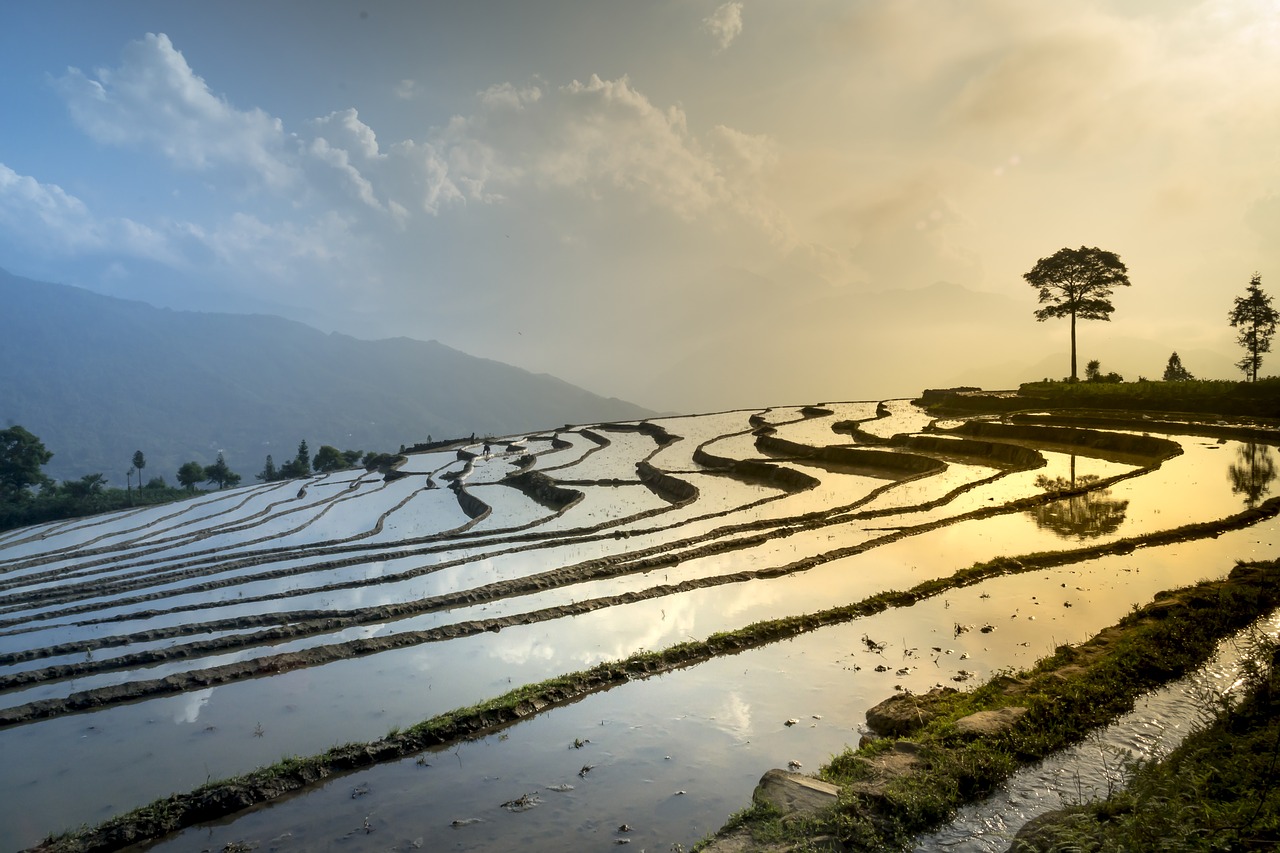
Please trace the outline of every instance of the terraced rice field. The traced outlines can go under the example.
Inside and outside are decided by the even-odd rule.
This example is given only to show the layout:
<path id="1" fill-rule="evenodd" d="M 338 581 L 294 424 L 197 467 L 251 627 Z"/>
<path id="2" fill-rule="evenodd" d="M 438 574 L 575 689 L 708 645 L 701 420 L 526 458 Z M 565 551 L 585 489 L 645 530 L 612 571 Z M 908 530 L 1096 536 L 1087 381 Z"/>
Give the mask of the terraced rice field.
<path id="1" fill-rule="evenodd" d="M 623 841 L 651 851 L 691 844 L 744 805 L 763 771 L 792 762 L 811 769 L 857 738 L 866 708 L 898 690 L 964 683 L 1034 661 L 1061 643 L 1081 640 L 1163 589 L 1226 574 L 1236 560 L 1276 557 L 1275 512 L 1227 530 L 1158 533 L 1228 518 L 1265 503 L 1275 481 L 1274 437 L 1262 430 L 1159 422 L 1102 426 L 1032 418 L 1022 424 L 936 423 L 904 400 L 734 412 L 562 429 L 469 446 L 411 455 L 392 475 L 357 470 L 202 495 L 188 502 L 5 532 L 0 545 L 0 847 L 32 846 L 47 834 L 101 821 L 162 796 L 342 743 L 367 740 L 543 679 L 769 619 L 813 612 L 955 573 L 978 561 L 1045 551 L 1081 551 L 1059 565 L 957 586 L 942 595 L 550 706 L 517 724 L 333 779 L 256 810 L 184 831 L 154 845 L 157 849 L 404 850 L 602 849 Z M 1083 550 L 1124 541 L 1114 554 Z"/>

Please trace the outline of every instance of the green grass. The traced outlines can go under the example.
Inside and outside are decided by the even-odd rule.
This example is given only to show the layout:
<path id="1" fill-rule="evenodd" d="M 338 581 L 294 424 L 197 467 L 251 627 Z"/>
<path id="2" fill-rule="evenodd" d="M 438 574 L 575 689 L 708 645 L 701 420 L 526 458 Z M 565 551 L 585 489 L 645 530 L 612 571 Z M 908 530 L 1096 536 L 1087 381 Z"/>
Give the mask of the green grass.
<path id="1" fill-rule="evenodd" d="M 1253 382 L 1198 380 L 1179 382 L 1161 382 L 1089 383 L 1045 382 L 1025 383 L 1019 387 L 1019 396 L 1032 404 L 1039 403 L 1054 407 L 1124 409 L 1154 411 L 1197 412 L 1236 415 L 1280 416 L 1280 378 L 1272 377 Z"/>
<path id="2" fill-rule="evenodd" d="M 853 849 L 901 849 L 916 835 L 946 822 L 958 806 L 984 797 L 1018 768 L 1083 739 L 1092 731 L 1128 711 L 1138 695 L 1187 673 L 1210 657 L 1218 641 L 1280 604 L 1280 562 L 1239 566 L 1227 581 L 1207 582 L 1173 593 L 1162 593 L 1151 604 L 1126 617 L 1112 630 L 1079 647 L 1063 646 L 1028 672 L 1002 674 L 971 692 L 943 695 L 930 702 L 936 717 L 911 737 L 925 763 L 921 770 L 895 779 L 874 795 L 858 787 L 869 777 L 870 760 L 892 748 L 896 740 L 887 738 L 838 754 L 819 772 L 820 777 L 841 787 L 843 793 L 836 810 L 807 825 L 781 823 L 782 839 L 776 818 L 745 813 L 735 825 L 748 828 L 759 843 L 776 843 L 821 835 L 832 835 Z M 993 710 L 1012 704 L 1029 710 L 1004 734 L 975 739 L 959 734 L 955 721 L 979 710 Z M 1173 835 L 1150 835 L 1151 844 L 1139 844 L 1126 849 L 1165 849 Z M 1280 747 L 1280 727 L 1269 733 L 1276 742 L 1268 754 L 1274 759 Z"/>
<path id="3" fill-rule="evenodd" d="M 1130 763 L 1126 790 L 1101 800 L 1077 805 L 1053 829 L 1053 838 L 1062 850 L 1071 845 L 1083 850 L 1125 850 L 1170 849 L 1202 851 L 1280 849 L 1280 665 L 1280 647 L 1273 638 L 1255 637 L 1251 658 L 1262 663 L 1247 667 L 1239 705 L 1217 696 L 1206 703 L 1213 714 L 1164 760 Z"/>

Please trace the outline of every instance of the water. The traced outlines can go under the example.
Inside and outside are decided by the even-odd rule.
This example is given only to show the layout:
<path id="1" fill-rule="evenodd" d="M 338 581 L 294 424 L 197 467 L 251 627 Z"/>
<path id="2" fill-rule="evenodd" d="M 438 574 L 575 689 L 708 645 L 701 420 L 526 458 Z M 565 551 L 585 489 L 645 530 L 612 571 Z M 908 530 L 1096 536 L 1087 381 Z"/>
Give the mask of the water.
<path id="1" fill-rule="evenodd" d="M 346 622 L 283 641 L 0 691 L 0 708 L 238 659 L 265 660 L 282 651 L 399 635 L 499 616 L 540 620 L 489 633 L 433 641 L 0 730 L 0 847 L 20 847 L 61 828 L 97 821 L 166 794 L 347 741 L 364 740 L 547 677 L 771 618 L 817 610 L 940 577 L 995 556 L 1072 548 L 1224 517 L 1265 496 L 1269 486 L 1238 475 L 1271 449 L 1182 437 L 1183 454 L 1155 468 L 1047 451 L 1048 466 L 1028 473 L 954 462 L 937 475 L 903 482 L 832 471 L 806 462 L 774 461 L 821 479 L 820 487 L 796 494 L 698 468 L 691 455 L 699 443 L 718 455 L 758 460 L 747 411 L 657 421 L 682 439 L 660 449 L 647 434 L 599 430 L 603 445 L 571 430 L 559 434 L 573 447 L 553 452 L 544 437 L 527 436 L 539 469 L 589 496 L 556 516 L 498 481 L 511 464 L 502 454 L 473 463 L 467 486 L 495 509 L 481 524 L 469 524 L 448 488 L 422 491 L 428 472 L 463 469 L 444 453 L 411 457 L 412 477 L 386 484 L 350 473 L 309 483 L 306 499 L 295 498 L 297 486 L 241 489 L 163 510 L 45 528 L 45 538 L 5 536 L 0 549 L 0 653 L 72 644 L 48 659 L 0 664 L 0 677 L 57 663 L 104 661 L 137 650 L 186 644 L 204 633 L 158 639 L 142 631 L 180 625 L 218 636 L 244 636 L 235 618 L 272 614 L 287 626 L 305 611 L 349 616 Z M 381 767 L 165 844 L 172 849 L 202 849 L 242 838 L 304 848 L 424 845 L 458 849 L 547 849 L 613 843 L 624 821 L 635 849 L 688 845 L 746 804 L 763 770 L 797 760 L 811 770 L 856 739 L 866 709 L 901 687 L 919 691 L 1030 664 L 1062 642 L 1078 642 L 1167 588 L 1227 574 L 1236 559 L 1275 556 L 1276 524 L 1272 521 L 1223 535 L 986 581 L 915 605 L 592 696 L 446 754 Z M 978 519 L 964 516 L 1040 492 L 1037 476 L 1068 477 L 1132 475 L 1055 512 L 1006 511 Z M 807 417 L 796 408 L 764 413 L 782 438 L 816 445 L 851 443 L 829 425 L 874 414 L 875 404 L 831 404 L 832 416 Z M 697 487 L 697 501 L 673 505 L 638 483 L 634 465 L 647 456 L 659 468 Z M 391 615 L 376 609 L 452 592 L 472 594 L 499 580 L 529 584 L 504 595 Z M 728 581 L 562 617 L 553 608 L 700 579 Z M 891 401 L 892 416 L 867 425 L 886 434 L 924 427 L 919 412 Z M 499 805 L 536 791 L 539 805 L 514 813 Z M 884 655 L 871 659 L 859 639 L 865 634 L 887 643 Z M 565 573 L 582 565 L 609 569 L 608 577 Z M 954 636 L 956 622 L 998 628 Z M 677 557 L 653 569 L 640 562 L 653 554 Z M 156 541 L 136 532 L 148 518 L 156 525 Z M 96 648 L 110 635 L 126 638 L 118 648 Z M 759 571 L 806 568 L 763 579 Z M 301 525 L 297 532 L 244 544 Z M 36 591 L 61 597 L 26 601 Z M 211 553 L 210 542 L 237 544 Z"/>

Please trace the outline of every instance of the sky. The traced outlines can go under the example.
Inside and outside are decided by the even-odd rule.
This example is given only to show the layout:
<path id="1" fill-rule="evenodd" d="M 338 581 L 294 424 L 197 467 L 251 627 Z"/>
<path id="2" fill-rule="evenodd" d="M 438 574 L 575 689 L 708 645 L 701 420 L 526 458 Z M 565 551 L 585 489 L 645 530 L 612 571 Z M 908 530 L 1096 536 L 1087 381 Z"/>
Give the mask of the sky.
<path id="1" fill-rule="evenodd" d="M 420 2 L 52 2 L 0 4 L 0 266 L 16 274 L 179 309 L 272 313 L 364 339 L 404 336 L 439 342 L 667 412 L 902 396 L 962 381 L 992 387 L 1069 372 L 1066 321 L 1035 322 L 1036 294 L 1021 275 L 1062 247 L 1096 246 L 1121 256 L 1133 286 L 1116 291 L 1112 321 L 1080 323 L 1080 355 L 1133 378 L 1158 378 L 1172 350 L 1199 377 L 1239 378 L 1231 365 L 1241 354 L 1225 316 L 1256 272 L 1274 293 L 1280 269 L 1280 0 L 967 0 L 635 0 Z"/>

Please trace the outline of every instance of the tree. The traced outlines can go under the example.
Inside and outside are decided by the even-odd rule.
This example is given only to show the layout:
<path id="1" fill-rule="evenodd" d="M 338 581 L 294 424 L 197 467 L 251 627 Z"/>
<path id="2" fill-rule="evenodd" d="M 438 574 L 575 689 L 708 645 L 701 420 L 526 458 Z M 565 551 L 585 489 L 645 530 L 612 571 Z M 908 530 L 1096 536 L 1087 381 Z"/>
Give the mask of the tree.
<path id="1" fill-rule="evenodd" d="M 101 494 L 105 486 L 106 479 L 102 473 L 91 473 L 83 476 L 80 480 L 64 482 L 62 487 L 66 494 L 79 498 Z"/>
<path id="2" fill-rule="evenodd" d="M 132 460 L 133 467 L 137 469 L 136 473 L 138 478 L 139 487 L 141 490 L 142 478 L 142 471 L 145 467 L 146 463 L 144 455 L 141 450 L 137 450 L 133 455 Z"/>
<path id="3" fill-rule="evenodd" d="M 319 473 L 325 473 L 339 470 L 345 466 L 345 456 L 335 447 L 327 445 L 322 445 L 315 455 L 313 466 L 315 471 Z"/>
<path id="4" fill-rule="evenodd" d="M 194 461 L 190 461 L 183 464 L 179 469 L 177 473 L 177 479 L 180 485 L 184 487 L 189 491 L 194 491 L 197 484 L 207 479 L 205 472 L 205 467 Z"/>
<path id="5" fill-rule="evenodd" d="M 241 476 L 231 471 L 225 461 L 223 455 L 220 451 L 214 464 L 207 466 L 204 470 L 204 479 L 217 485 L 220 490 L 228 486 L 234 487 L 240 482 Z"/>
<path id="6" fill-rule="evenodd" d="M 1163 378 L 1164 381 L 1190 381 L 1194 380 L 1194 376 L 1184 367 L 1179 356 L 1175 351 L 1171 355 L 1164 371 Z"/>
<path id="7" fill-rule="evenodd" d="M 49 461 L 53 455 L 36 436 L 20 426 L 15 425 L 0 431 L 0 502 L 14 502 L 27 496 L 29 487 L 49 485 L 50 481 L 40 468 Z"/>
<path id="8" fill-rule="evenodd" d="M 1230 326 L 1240 329 L 1237 340 L 1247 354 L 1237 365 L 1250 381 L 1256 382 L 1263 354 L 1270 351 L 1270 343 L 1280 316 L 1271 304 L 1271 298 L 1262 291 L 1260 285 L 1260 275 L 1254 274 L 1244 297 L 1237 297 L 1229 314 Z"/>
<path id="9" fill-rule="evenodd" d="M 1101 367 L 1100 360 L 1095 359 L 1088 362 L 1085 370 L 1086 382 L 1095 383 L 1108 383 L 1117 384 L 1123 382 L 1123 377 L 1119 374 L 1113 371 L 1104 375 L 1101 371 Z"/>
<path id="10" fill-rule="evenodd" d="M 296 457 L 284 463 L 279 470 L 282 479 L 295 479 L 309 476 L 312 472 L 311 460 L 307 443 L 304 439 L 299 445 Z"/>
<path id="11" fill-rule="evenodd" d="M 281 479 L 280 473 L 276 468 L 273 461 L 272 455 L 268 454 L 265 461 L 264 468 L 254 477 L 263 482 L 270 482 Z"/>
<path id="12" fill-rule="evenodd" d="M 1109 321 L 1109 315 L 1115 310 L 1109 300 L 1115 286 L 1130 286 L 1126 267 L 1114 253 L 1083 246 L 1079 249 L 1063 248 L 1050 257 L 1040 259 L 1024 279 L 1039 291 L 1039 303 L 1051 303 L 1035 312 L 1037 321 L 1070 316 L 1071 320 L 1071 381 L 1077 381 L 1076 318 Z"/>

